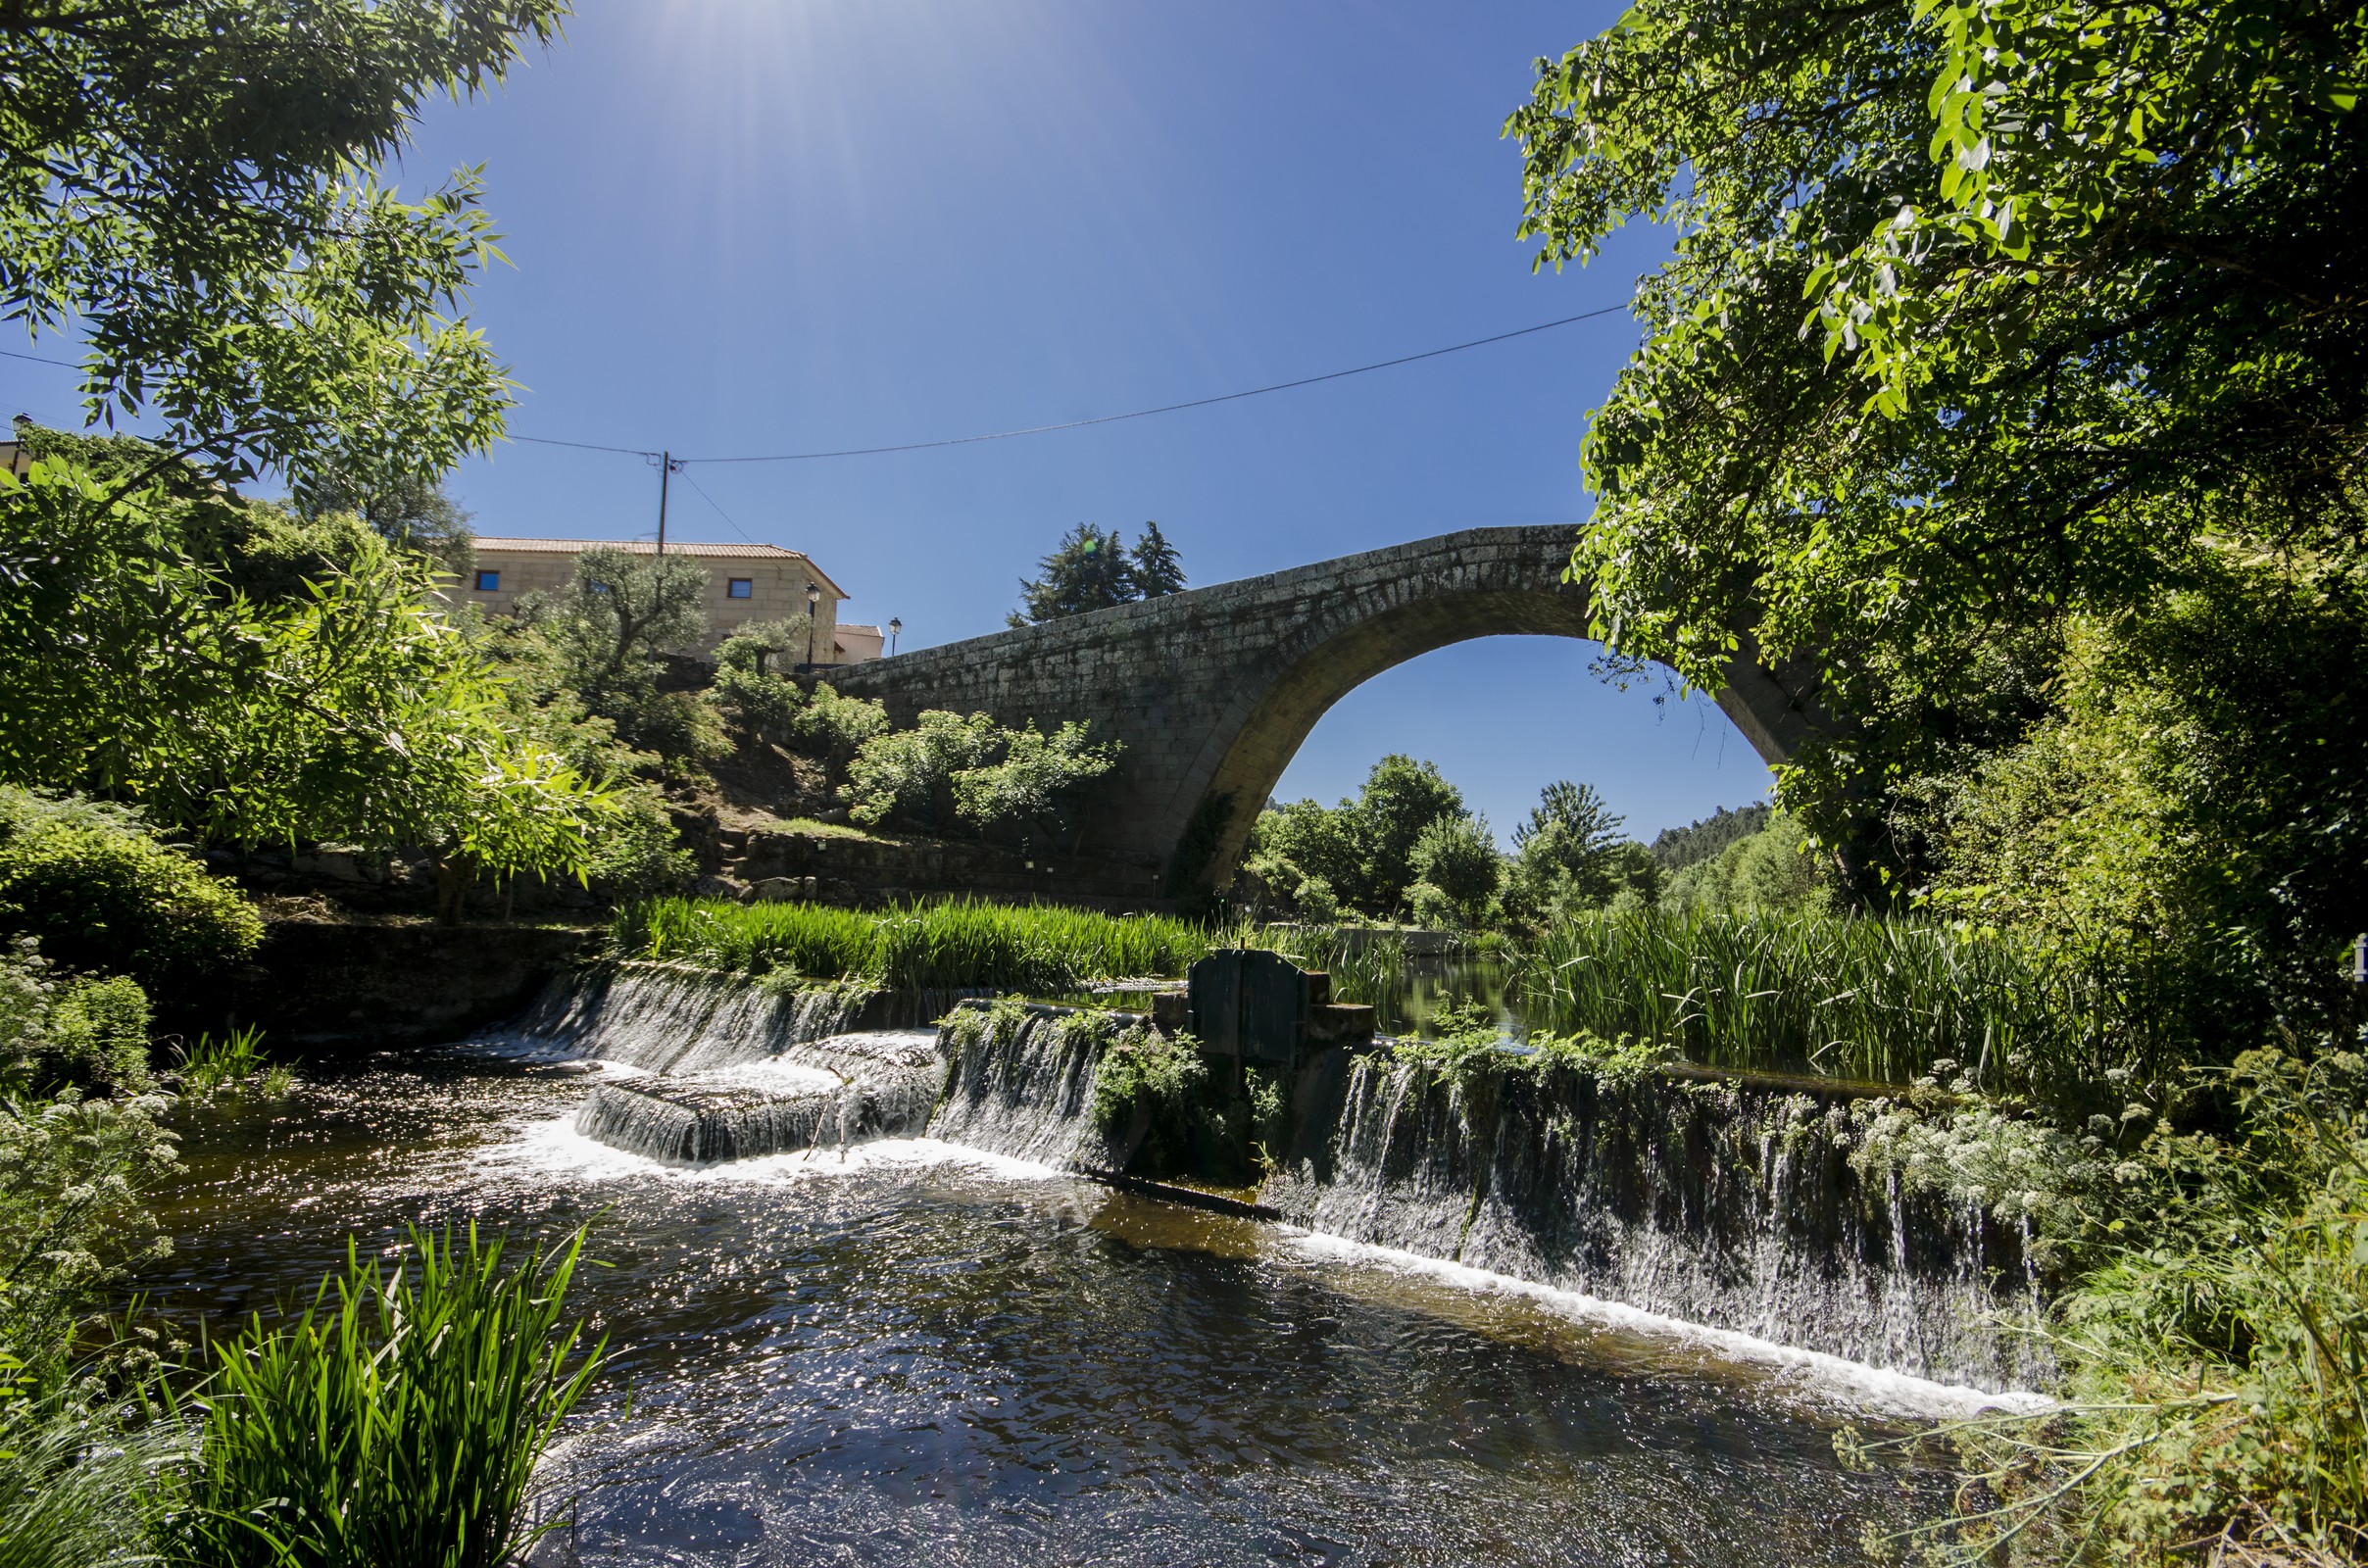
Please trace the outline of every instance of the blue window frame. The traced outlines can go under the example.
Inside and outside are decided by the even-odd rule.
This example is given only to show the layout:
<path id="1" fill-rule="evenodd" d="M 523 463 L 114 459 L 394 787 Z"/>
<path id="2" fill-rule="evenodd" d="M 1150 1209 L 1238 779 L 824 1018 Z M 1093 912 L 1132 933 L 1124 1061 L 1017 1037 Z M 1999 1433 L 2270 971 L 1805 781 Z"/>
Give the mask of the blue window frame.
<path id="1" fill-rule="evenodd" d="M 727 598 L 744 600 L 753 598 L 753 579 L 734 577 L 727 580 Z"/>
<path id="2" fill-rule="evenodd" d="M 475 575 L 475 591 L 486 592 L 500 591 L 501 573 L 497 570 L 478 570 Z"/>

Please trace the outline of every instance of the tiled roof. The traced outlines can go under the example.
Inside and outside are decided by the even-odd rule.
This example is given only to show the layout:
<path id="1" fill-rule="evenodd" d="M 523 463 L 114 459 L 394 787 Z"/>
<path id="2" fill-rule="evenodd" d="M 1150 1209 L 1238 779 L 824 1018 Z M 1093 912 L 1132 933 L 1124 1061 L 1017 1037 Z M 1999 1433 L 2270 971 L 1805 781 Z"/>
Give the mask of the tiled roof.
<path id="1" fill-rule="evenodd" d="M 636 554 L 655 554 L 655 543 L 649 540 L 621 541 L 548 539 L 477 536 L 472 540 L 475 549 L 514 552 L 577 554 L 594 548 L 610 548 Z M 697 557 L 741 558 L 804 558 L 802 553 L 771 545 L 754 544 L 726 544 L 669 541 L 667 552 Z"/>

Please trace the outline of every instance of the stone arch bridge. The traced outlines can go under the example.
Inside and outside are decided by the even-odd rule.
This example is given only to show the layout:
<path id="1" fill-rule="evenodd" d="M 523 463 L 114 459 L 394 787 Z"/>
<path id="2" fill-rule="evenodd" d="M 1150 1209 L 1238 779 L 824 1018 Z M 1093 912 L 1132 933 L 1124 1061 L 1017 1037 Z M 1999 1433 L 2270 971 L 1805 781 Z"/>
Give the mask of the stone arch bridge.
<path id="1" fill-rule="evenodd" d="M 1397 664 L 1458 641 L 1499 634 L 1589 635 L 1587 587 L 1561 581 L 1573 531 L 1560 525 L 1466 530 L 816 673 L 850 696 L 880 700 L 900 725 L 926 710 L 987 712 L 1006 725 L 1089 720 L 1096 739 L 1122 742 L 1120 760 L 1093 807 L 1078 851 L 1132 867 L 1126 880 L 1149 896 L 1184 897 L 1225 885 L 1241 858 L 1254 818 L 1316 721 L 1353 688 Z M 1788 758 L 1810 727 L 1800 681 L 1740 657 L 1717 702 L 1765 760 Z M 1554 721 L 1542 702 L 1540 723 Z"/>

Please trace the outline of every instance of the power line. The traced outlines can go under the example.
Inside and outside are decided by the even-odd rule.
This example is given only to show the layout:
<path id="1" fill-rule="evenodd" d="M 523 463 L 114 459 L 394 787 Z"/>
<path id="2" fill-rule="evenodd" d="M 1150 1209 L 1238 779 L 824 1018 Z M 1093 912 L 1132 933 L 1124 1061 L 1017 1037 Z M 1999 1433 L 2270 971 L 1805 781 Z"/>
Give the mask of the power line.
<path id="1" fill-rule="evenodd" d="M 722 519 L 751 544 L 759 543 L 707 492 L 686 471 L 681 476 L 717 514 Z"/>
<path id="2" fill-rule="evenodd" d="M 1543 323 L 1379 362 L 1233 392 L 1110 415 L 958 437 L 862 448 L 775 454 L 680 459 L 672 461 L 682 464 L 725 465 L 797 462 L 882 455 L 946 448 L 1102 425 L 1207 407 L 1309 386 L 1412 364 L 1535 334 L 1628 310 L 1623 302 Z M 511 435 L 510 441 L 654 459 L 663 457 L 660 451 L 524 435 Z M 1 350 L 0 356 L 75 369 L 73 363 Z"/>
<path id="3" fill-rule="evenodd" d="M 1529 335 L 1627 310 L 1623 303 L 1514 330 L 1389 360 L 1235 392 L 1112 415 L 961 437 L 866 448 L 753 456 L 682 459 L 697 464 L 743 464 L 807 461 L 890 454 L 949 447 L 1087 427 L 1201 408 L 1312 385 L 1410 364 Z"/>

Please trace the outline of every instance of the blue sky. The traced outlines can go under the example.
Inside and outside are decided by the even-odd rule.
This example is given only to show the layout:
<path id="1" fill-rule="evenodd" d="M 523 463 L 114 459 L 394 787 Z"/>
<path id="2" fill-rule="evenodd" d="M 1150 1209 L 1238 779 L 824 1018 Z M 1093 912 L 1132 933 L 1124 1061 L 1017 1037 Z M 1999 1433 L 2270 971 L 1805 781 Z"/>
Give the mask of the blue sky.
<path id="1" fill-rule="evenodd" d="M 1497 128 L 1529 88 L 1531 63 L 1604 25 L 1616 6 L 983 0 L 584 0 L 562 47 L 531 59 L 490 99 L 431 109 L 403 172 L 414 187 L 481 163 L 508 259 L 474 290 L 472 315 L 522 383 L 513 433 L 710 457 L 874 446 L 1057 422 L 1242 389 L 1437 347 L 1620 302 L 1665 239 L 1639 227 L 1589 269 L 1534 274 L 1518 242 L 1518 157 Z M 1624 314 L 1428 363 L 1224 406 L 1091 429 L 891 457 L 694 466 L 677 485 L 669 534 L 807 549 L 854 595 L 849 619 L 904 619 L 907 648 L 996 630 L 1034 562 L 1073 522 L 1163 526 L 1199 585 L 1477 524 L 1580 521 L 1589 511 L 1575 458 L 1585 419 L 1637 341 Z M 1282 791 L 1337 798 L 1386 750 L 1430 758 L 1506 833 L 1552 778 L 1595 781 L 1641 835 L 1764 795 L 1767 773 L 1715 707 L 1601 685 L 1582 643 L 1492 637 L 1427 656 L 1360 688 L 1319 724 Z M 486 533 L 626 538 L 654 527 L 657 473 L 640 459 L 518 443 L 458 470 L 449 486 Z M 64 373 L 0 360 L 0 394 L 47 420 L 72 416 Z"/>

